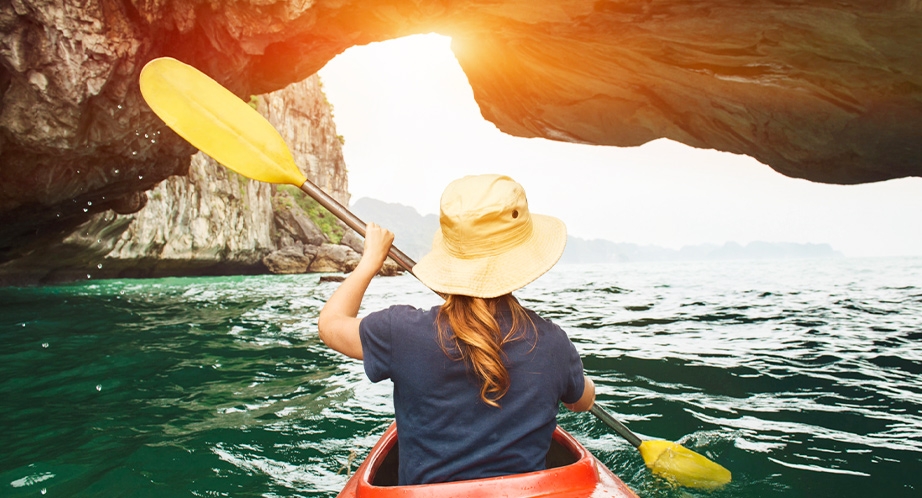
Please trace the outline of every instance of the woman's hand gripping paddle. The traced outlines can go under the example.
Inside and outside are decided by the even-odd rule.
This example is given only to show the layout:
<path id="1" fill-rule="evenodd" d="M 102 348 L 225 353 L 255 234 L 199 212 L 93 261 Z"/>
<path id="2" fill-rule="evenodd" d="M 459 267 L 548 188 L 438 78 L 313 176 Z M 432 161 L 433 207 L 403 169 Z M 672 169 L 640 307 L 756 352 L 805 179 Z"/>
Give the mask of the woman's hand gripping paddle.
<path id="1" fill-rule="evenodd" d="M 365 223 L 307 179 L 297 166 L 284 139 L 266 119 L 241 99 L 197 69 L 171 58 L 159 58 L 151 61 L 143 69 L 140 76 L 141 93 L 150 107 L 168 126 L 194 146 L 228 168 L 246 177 L 265 182 L 297 186 L 353 229 L 364 237 Z M 664 441 L 643 441 L 597 405 L 590 411 L 639 450 L 647 466 L 655 473 L 685 486 L 699 488 L 714 488 L 730 482 L 730 471 L 704 457 L 675 443 Z M 389 256 L 405 270 L 411 273 L 415 262 L 393 246 Z"/>

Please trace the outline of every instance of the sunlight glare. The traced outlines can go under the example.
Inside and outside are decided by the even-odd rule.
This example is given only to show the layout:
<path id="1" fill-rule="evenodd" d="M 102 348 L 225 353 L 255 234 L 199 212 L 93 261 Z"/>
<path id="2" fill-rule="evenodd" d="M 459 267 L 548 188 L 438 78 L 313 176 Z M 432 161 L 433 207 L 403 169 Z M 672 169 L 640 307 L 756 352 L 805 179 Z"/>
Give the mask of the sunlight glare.
<path id="1" fill-rule="evenodd" d="M 506 173 L 524 185 L 533 211 L 561 217 L 573 236 L 677 248 L 690 244 L 763 241 L 770 242 L 827 243 L 850 256 L 891 255 L 922 255 L 922 233 L 911 218 L 922 210 L 922 178 L 912 178 L 855 186 L 826 185 L 785 177 L 750 157 L 706 149 L 697 149 L 664 139 L 629 148 L 582 145 L 506 135 L 482 117 L 471 88 L 451 49 L 451 38 L 428 33 L 351 48 L 328 63 L 320 72 L 328 98 L 332 102 L 338 132 L 345 137 L 344 154 L 348 168 L 352 201 L 367 197 L 412 207 L 422 214 L 436 214 L 441 191 L 450 181 L 466 174 Z"/>

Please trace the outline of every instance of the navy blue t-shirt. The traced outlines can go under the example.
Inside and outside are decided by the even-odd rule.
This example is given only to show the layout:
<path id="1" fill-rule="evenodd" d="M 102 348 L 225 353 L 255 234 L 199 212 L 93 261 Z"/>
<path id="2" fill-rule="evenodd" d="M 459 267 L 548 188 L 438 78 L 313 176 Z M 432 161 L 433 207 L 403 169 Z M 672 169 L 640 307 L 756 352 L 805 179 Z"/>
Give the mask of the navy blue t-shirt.
<path id="1" fill-rule="evenodd" d="M 509 392 L 498 401 L 500 408 L 489 406 L 480 399 L 480 382 L 464 361 L 449 357 L 440 347 L 435 321 L 440 307 L 422 310 L 407 306 L 395 306 L 363 317 L 360 325 L 365 371 L 371 382 L 392 379 L 394 386 L 394 402 L 399 444 L 399 485 L 466 480 L 542 470 L 556 423 L 558 400 L 571 404 L 581 397 L 584 387 L 582 362 L 574 346 L 561 328 L 529 311 L 529 315 L 537 328 L 537 337 L 532 331 L 525 338 L 504 344 L 505 362 L 511 381 Z M 497 317 L 502 327 L 509 320 L 507 311 Z"/>

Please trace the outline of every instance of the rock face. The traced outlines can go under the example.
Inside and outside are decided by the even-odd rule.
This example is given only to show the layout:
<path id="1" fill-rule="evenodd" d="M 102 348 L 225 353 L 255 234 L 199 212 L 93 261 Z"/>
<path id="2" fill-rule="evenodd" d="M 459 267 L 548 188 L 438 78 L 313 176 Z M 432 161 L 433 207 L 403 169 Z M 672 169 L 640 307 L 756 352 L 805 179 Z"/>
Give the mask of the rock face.
<path id="1" fill-rule="evenodd" d="M 247 179 L 223 167 L 204 154 L 193 155 L 187 176 L 172 176 L 148 192 L 145 206 L 133 214 L 122 214 L 109 210 L 95 214 L 59 244 L 44 248 L 0 266 L 0 279 L 10 283 L 50 282 L 88 278 L 139 277 L 182 275 L 272 273 L 305 273 L 319 254 L 316 246 L 343 248 L 332 255 L 326 255 L 310 271 L 339 272 L 351 270 L 360 256 L 346 246 L 333 245 L 300 207 L 294 195 L 277 187 Z M 348 203 L 345 166 L 329 107 L 324 98 L 318 78 L 314 76 L 277 92 L 255 98 L 259 109 L 285 136 L 301 169 L 341 203 Z"/>
<path id="2" fill-rule="evenodd" d="M 189 0 L 8 0 L 0 4 L 0 261 L 7 261 L 78 236 L 77 227 L 106 213 L 133 213 L 143 206 L 150 190 L 167 177 L 188 173 L 192 149 L 155 118 L 140 98 L 136 80 L 143 64 L 156 56 L 172 56 L 200 68 L 243 97 L 277 90 L 311 75 L 347 47 L 418 33 L 437 32 L 453 37 L 452 48 L 467 75 L 484 117 L 509 134 L 602 145 L 633 146 L 664 137 L 695 146 L 750 155 L 784 174 L 820 182 L 861 183 L 922 174 L 922 4 L 917 0 L 866 2 L 754 0 L 742 3 L 719 0 L 604 0 L 423 2 L 416 0 L 240 0 L 232 2 Z M 324 166 L 307 176 L 324 181 Z"/>

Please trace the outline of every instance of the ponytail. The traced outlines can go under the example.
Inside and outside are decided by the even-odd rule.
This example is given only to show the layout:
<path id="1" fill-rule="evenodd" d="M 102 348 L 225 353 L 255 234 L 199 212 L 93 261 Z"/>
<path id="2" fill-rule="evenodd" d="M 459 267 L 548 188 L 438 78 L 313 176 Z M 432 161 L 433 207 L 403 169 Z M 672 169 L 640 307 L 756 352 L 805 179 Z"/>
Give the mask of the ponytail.
<path id="1" fill-rule="evenodd" d="M 490 406 L 499 407 L 498 401 L 508 392 L 510 385 L 510 377 L 503 360 L 504 353 L 502 349 L 504 344 L 524 337 L 529 329 L 527 323 L 533 331 L 534 325 L 525 310 L 510 293 L 499 297 L 486 299 L 459 295 L 448 295 L 438 314 L 437 323 L 439 342 L 442 349 L 448 356 L 467 361 L 470 368 L 481 382 L 480 399 Z M 497 307 L 504 304 L 511 312 L 511 323 L 508 331 L 504 336 L 495 317 Z M 453 355 L 450 351 L 457 351 Z"/>

